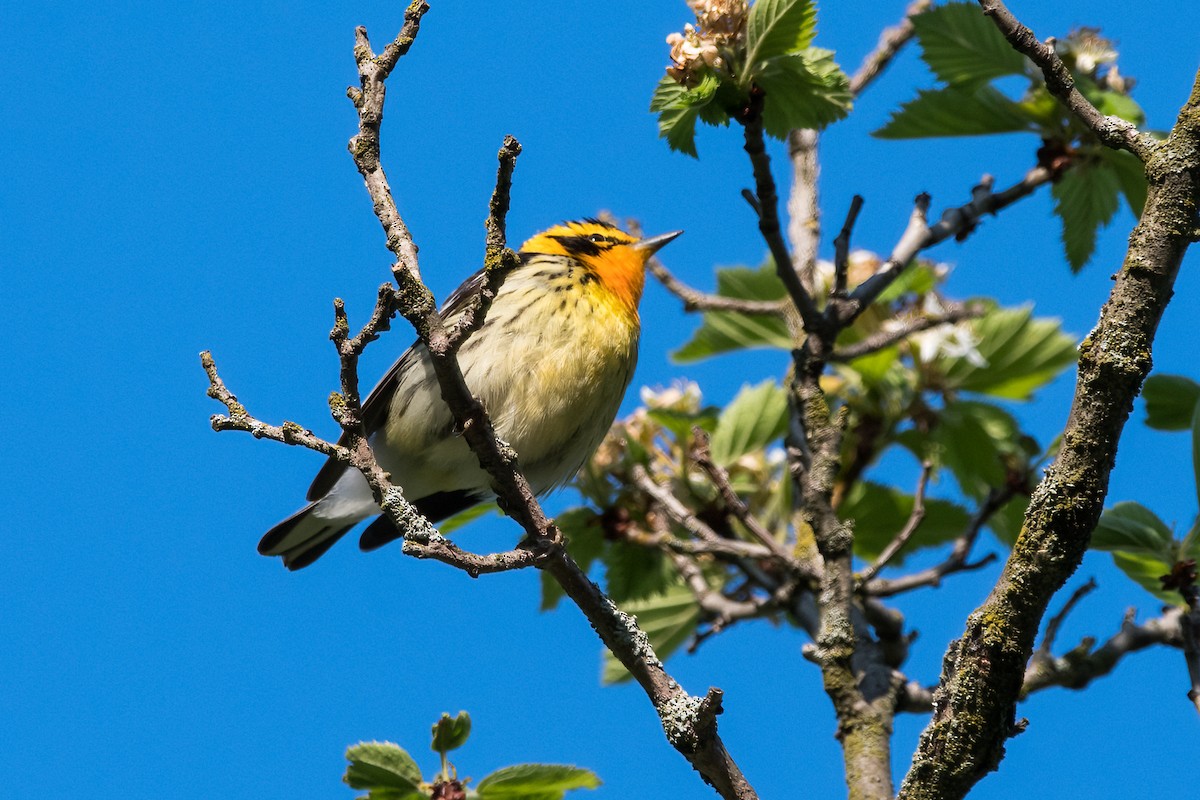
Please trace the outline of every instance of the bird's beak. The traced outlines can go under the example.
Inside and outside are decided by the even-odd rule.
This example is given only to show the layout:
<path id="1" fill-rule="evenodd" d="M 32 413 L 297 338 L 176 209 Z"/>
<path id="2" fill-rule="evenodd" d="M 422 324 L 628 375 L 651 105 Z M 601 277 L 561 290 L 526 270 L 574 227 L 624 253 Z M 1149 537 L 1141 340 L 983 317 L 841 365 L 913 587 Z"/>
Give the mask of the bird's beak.
<path id="1" fill-rule="evenodd" d="M 635 247 L 640 250 L 645 251 L 647 258 L 683 233 L 682 229 L 671 232 L 642 239 L 636 243 Z"/>

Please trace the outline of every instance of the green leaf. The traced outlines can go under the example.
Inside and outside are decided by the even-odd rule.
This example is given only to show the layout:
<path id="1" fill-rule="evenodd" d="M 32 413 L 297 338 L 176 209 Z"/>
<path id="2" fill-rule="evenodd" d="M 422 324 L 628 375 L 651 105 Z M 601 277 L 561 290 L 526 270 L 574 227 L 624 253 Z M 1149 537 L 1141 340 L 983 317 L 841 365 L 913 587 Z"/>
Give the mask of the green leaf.
<path id="1" fill-rule="evenodd" d="M 979 367 L 964 356 L 945 359 L 943 381 L 947 388 L 980 393 L 1007 399 L 1028 400 L 1034 391 L 1054 378 L 1077 359 L 1075 340 L 1063 332 L 1057 320 L 1048 318 L 1032 318 L 1032 309 L 1025 308 L 997 308 L 970 323 L 978 342 L 976 349 L 987 364 Z"/>
<path id="2" fill-rule="evenodd" d="M 1145 113 L 1139 104 L 1129 95 L 1101 88 L 1089 78 L 1080 77 L 1076 77 L 1076 86 L 1085 97 L 1105 116 L 1116 116 L 1126 120 L 1140 127 L 1145 123 Z"/>
<path id="3" fill-rule="evenodd" d="M 788 404 L 786 391 L 773 380 L 768 380 L 754 387 L 744 385 L 740 392 L 721 413 L 711 439 L 711 452 L 714 462 L 723 466 L 727 466 L 746 454 L 759 449 L 783 435 L 787 425 Z"/>
<path id="4" fill-rule="evenodd" d="M 980 10 L 976 4 L 950 3 L 912 17 L 913 28 L 922 50 L 922 58 L 941 81 L 951 84 L 983 83 L 999 76 L 1023 74 L 1025 59 L 1016 52 L 994 25 Z"/>
<path id="5" fill-rule="evenodd" d="M 1154 556 L 1142 553 L 1112 552 L 1114 564 L 1129 577 L 1161 601 L 1175 605 L 1185 605 L 1181 595 L 1177 590 L 1164 591 L 1160 578 L 1170 573 L 1172 565 Z"/>
<path id="6" fill-rule="evenodd" d="M 1032 453 L 1021 446 L 1023 437 L 1018 424 L 1012 416 L 997 406 L 981 402 L 959 401 L 948 404 L 938 416 L 937 424 L 929 435 L 926 453 L 918 454 L 950 469 L 964 493 L 973 497 L 985 497 L 990 489 L 1005 486 L 1010 470 L 1021 470 Z"/>
<path id="7" fill-rule="evenodd" d="M 696 120 L 699 112 L 698 106 L 687 99 L 688 90 L 669 76 L 664 76 L 659 82 L 651 99 L 650 110 L 659 114 L 658 125 L 660 138 L 666 138 L 670 148 L 697 157 L 694 141 Z"/>
<path id="8" fill-rule="evenodd" d="M 1184 376 L 1156 374 L 1146 379 L 1142 389 L 1142 395 L 1146 410 L 1146 425 L 1151 428 L 1166 431 L 1185 430 L 1191 425 L 1195 408 L 1200 400 L 1200 384 Z"/>
<path id="9" fill-rule="evenodd" d="M 650 549 L 623 541 L 611 542 L 605 558 L 606 568 L 606 584 L 608 593 L 615 602 L 622 603 L 641 600 L 662 593 L 675 578 L 675 571 L 666 555 L 660 551 Z"/>
<path id="10" fill-rule="evenodd" d="M 1025 514 L 1030 502 L 1030 497 L 1022 495 L 1018 495 L 1003 505 L 988 519 L 987 526 L 996 535 L 999 540 L 1011 548 L 1015 542 L 1022 528 Z"/>
<path id="11" fill-rule="evenodd" d="M 1195 486 L 1198 501 L 1200 501 L 1200 404 L 1197 405 L 1193 413 L 1191 428 L 1192 436 L 1192 452 Z"/>
<path id="12" fill-rule="evenodd" d="M 847 115 L 853 103 L 848 77 L 835 62 L 833 52 L 817 48 L 810 48 L 800 53 L 775 57 L 766 62 L 755 82 L 765 93 L 763 116 L 764 131 L 769 135 L 784 140 L 790 131 L 797 128 L 821 129 Z"/>
<path id="13" fill-rule="evenodd" d="M 528 800 L 532 798 L 561 798 L 568 790 L 597 788 L 602 784 L 597 775 L 589 770 L 569 765 L 541 764 L 521 764 L 502 768 L 483 778 L 476 787 L 476 791 L 482 800 Z"/>
<path id="14" fill-rule="evenodd" d="M 1035 126 L 1027 112 L 990 85 L 985 84 L 974 88 L 949 87 L 935 90 L 919 90 L 917 98 L 904 104 L 883 127 L 872 134 L 877 137 L 887 139 L 904 139 L 980 135 L 1035 130 Z"/>
<path id="15" fill-rule="evenodd" d="M 1090 259 L 1094 251 L 1097 230 L 1110 222 L 1118 207 L 1118 194 L 1121 188 L 1115 171 L 1106 167 L 1103 162 L 1081 164 L 1067 171 L 1059 182 L 1052 184 L 1051 192 L 1056 201 L 1055 212 L 1061 219 L 1063 230 L 1062 236 L 1068 261 L 1073 271 L 1078 272 Z"/>
<path id="16" fill-rule="evenodd" d="M 573 508 L 557 515 L 554 522 L 565 537 L 567 551 L 584 572 L 588 571 L 597 558 L 604 552 L 605 542 L 600 516 L 589 508 Z M 564 594 L 559 584 L 545 571 L 541 571 L 542 595 L 541 610 L 546 611 L 556 607 Z"/>
<path id="17" fill-rule="evenodd" d="M 816 32 L 816 6 L 812 0 L 758 0 L 750 8 L 746 24 L 746 58 L 747 72 L 753 74 L 761 63 L 773 57 L 793 53 L 806 48 L 810 45 Z"/>
<path id="18" fill-rule="evenodd" d="M 640 600 L 625 602 L 620 605 L 623 611 L 636 617 L 639 627 L 647 636 L 659 659 L 665 660 L 695 632 L 700 616 L 700 610 L 692 593 L 683 583 L 675 581 L 661 594 Z M 631 677 L 622 664 L 613 657 L 610 651 L 604 649 L 603 656 L 602 682 L 607 683 L 621 682 Z"/>
<path id="19" fill-rule="evenodd" d="M 690 441 L 692 428 L 697 426 L 710 433 L 714 430 L 720 409 L 713 407 L 707 407 L 697 412 L 691 412 L 674 409 L 662 408 L 647 409 L 647 416 L 672 434 L 676 440 L 681 442 Z"/>
<path id="20" fill-rule="evenodd" d="M 458 715 L 452 719 L 448 713 L 443 713 L 438 721 L 432 727 L 432 735 L 431 750 L 443 755 L 464 745 L 470 735 L 471 721 L 467 712 L 461 710 Z"/>
<path id="21" fill-rule="evenodd" d="M 847 378 L 846 372 L 854 372 L 864 385 L 870 387 L 877 387 L 888 382 L 895 372 L 904 370 L 900 357 L 899 347 L 890 346 L 854 359 L 845 364 L 837 366 L 838 372 Z"/>
<path id="22" fill-rule="evenodd" d="M 931 262 L 925 261 L 916 261 L 903 270 L 880 294 L 877 299 L 876 303 L 890 303 L 910 294 L 922 296 L 934 289 L 939 282 L 939 278 Z"/>
<path id="23" fill-rule="evenodd" d="M 1130 152 L 1105 148 L 1099 151 L 1101 157 L 1111 169 L 1134 216 L 1140 218 L 1146 201 L 1148 188 L 1143 163 Z"/>
<path id="24" fill-rule="evenodd" d="M 345 756 L 350 763 L 342 780 L 352 788 L 359 789 L 391 788 L 407 792 L 418 792 L 421 779 L 420 769 L 408 753 L 397 745 L 389 742 L 361 742 L 348 748 Z"/>
<path id="25" fill-rule="evenodd" d="M 1103 551 L 1133 553 L 1152 556 L 1168 562 L 1174 558 L 1174 542 L 1172 530 L 1154 513 L 1136 502 L 1121 502 L 1103 512 L 1091 539 L 1090 548 Z M 1169 567 L 1159 573 L 1164 574 L 1169 571 Z"/>
<path id="26" fill-rule="evenodd" d="M 495 502 L 489 501 L 471 507 L 449 517 L 437 524 L 438 531 L 443 534 L 448 534 L 465 526 L 497 510 Z"/>
<path id="27" fill-rule="evenodd" d="M 875 559 L 903 527 L 911 514 L 914 498 L 896 489 L 871 482 L 863 481 L 855 484 L 838 509 L 838 515 L 842 520 L 854 520 L 854 551 L 857 556 L 868 561 Z M 904 550 L 891 561 L 892 566 L 900 564 L 905 556 L 923 548 L 934 546 L 950 541 L 962 534 L 971 518 L 965 509 L 950 502 L 926 497 L 925 517 Z"/>
<path id="28" fill-rule="evenodd" d="M 723 312 L 704 312 L 702 323 L 691 339 L 671 356 L 678 362 L 691 362 L 722 353 L 746 348 L 769 347 L 790 350 L 792 342 L 786 323 L 782 317 Z M 717 294 L 725 297 L 754 300 L 780 300 L 786 295 L 786 290 L 777 275 L 773 263 L 769 262 L 761 267 L 753 268 L 741 266 L 717 269 Z"/>

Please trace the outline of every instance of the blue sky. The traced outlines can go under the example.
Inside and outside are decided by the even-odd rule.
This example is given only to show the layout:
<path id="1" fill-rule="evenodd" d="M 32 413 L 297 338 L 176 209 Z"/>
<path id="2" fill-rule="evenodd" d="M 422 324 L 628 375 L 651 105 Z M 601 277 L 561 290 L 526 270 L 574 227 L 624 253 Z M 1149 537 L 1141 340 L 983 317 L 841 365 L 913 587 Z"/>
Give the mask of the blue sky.
<path id="1" fill-rule="evenodd" d="M 315 567 L 293 575 L 253 551 L 260 533 L 298 505 L 320 457 L 236 434 L 212 434 L 198 351 L 211 348 L 231 388 L 264 420 L 292 419 L 333 436 L 324 398 L 336 384 L 336 362 L 327 338 L 332 297 L 345 297 L 353 321 L 364 319 L 390 258 L 345 144 L 356 122 L 343 90 L 354 81 L 353 26 L 364 23 L 380 47 L 400 26 L 402 3 L 32 3 L 7 11 L 1 50 L 0 286 L 9 317 L 0 355 L 3 369 L 5 556 L 0 562 L 0 793 L 10 797 L 351 798 L 340 780 L 344 747 L 363 738 L 399 740 L 433 770 L 427 728 L 441 711 L 470 710 L 476 731 L 456 762 L 467 776 L 519 761 L 570 762 L 595 769 L 606 783 L 594 798 L 713 796 L 665 742 L 649 704 L 633 686 L 599 687 L 599 643 L 574 609 L 539 615 L 537 576 L 531 572 L 471 580 L 447 568 L 339 545 Z M 668 56 L 663 38 L 691 18 L 684 2 L 495 3 L 435 1 L 416 46 L 390 80 L 383 153 L 401 209 L 421 248 L 423 273 L 441 297 L 478 266 L 497 149 L 506 132 L 522 140 L 508 230 L 517 241 L 556 221 L 606 210 L 641 218 L 647 231 L 687 230 L 662 256 L 693 285 L 711 286 L 714 264 L 757 263 L 765 251 L 738 191 L 751 181 L 736 131 L 702 131 L 699 162 L 667 151 L 645 106 Z M 1059 795 L 1116 798 L 1176 790 L 1179 765 L 1193 762 L 1196 725 L 1178 652 L 1139 653 L 1085 693 L 1049 690 L 1020 708 L 1032 725 L 974 796 Z M 734 629 L 669 665 L 688 690 L 726 689 L 725 741 L 763 797 L 844 793 L 832 715 L 797 633 L 762 623 Z M 937 208 L 960 203 L 983 171 L 1004 185 L 1021 177 L 1037 144 L 1028 137 L 895 144 L 868 138 L 895 106 L 932 81 L 910 50 L 861 101 L 855 116 L 824 136 L 823 201 L 829 228 L 838 225 L 853 193 L 866 197 L 855 243 L 886 252 L 901 232 L 913 194 L 929 190 Z M 1122 210 L 1081 276 L 1068 274 L 1045 192 L 985 223 L 966 245 L 942 244 L 931 255 L 957 265 L 951 291 L 1032 303 L 1079 335 L 1092 327 L 1133 220 Z M 1150 2 L 1136 13 L 1109 2 L 1014 3 L 1012 8 L 1043 37 L 1093 23 L 1115 38 L 1153 128 L 1169 127 L 1193 80 L 1200 7 Z M 787 366 L 774 354 L 679 367 L 665 357 L 696 324 L 656 285 L 644 298 L 645 337 L 635 386 L 693 377 L 716 403 Z M 1144 430 L 1139 407 L 1123 441 L 1109 501 L 1137 498 L 1185 529 L 1196 511 L 1186 439 Z M 944 648 L 988 586 L 966 576 L 906 600 L 902 607 L 921 636 L 908 674 L 931 682 Z M 1152 615 L 1156 606 L 1097 556 L 1090 556 L 1070 586 L 1096 574 L 1101 583 L 1059 641 L 1112 634 L 1128 604 Z M 851 71 L 905 3 L 831 4 L 821 10 L 819 40 Z M 1157 369 L 1196 376 L 1194 321 L 1200 313 L 1194 255 L 1186 263 L 1154 355 Z M 1044 442 L 1065 420 L 1071 384 L 1062 380 L 1018 413 Z M 464 546 L 497 550 L 516 541 L 515 527 L 494 519 L 461 533 Z M 401 328 L 368 351 L 363 376 L 378 376 L 411 339 Z M 895 769 L 902 774 L 924 719 L 898 720 Z"/>

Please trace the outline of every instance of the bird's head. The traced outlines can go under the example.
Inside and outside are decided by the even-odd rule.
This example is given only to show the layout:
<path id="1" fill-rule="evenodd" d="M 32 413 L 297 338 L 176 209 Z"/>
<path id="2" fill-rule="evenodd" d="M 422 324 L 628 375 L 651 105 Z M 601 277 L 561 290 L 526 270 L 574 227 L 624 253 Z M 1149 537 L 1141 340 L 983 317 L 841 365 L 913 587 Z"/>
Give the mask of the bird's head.
<path id="1" fill-rule="evenodd" d="M 560 224 L 539 233 L 525 242 L 519 250 L 524 261 L 535 255 L 566 256 L 576 261 L 596 277 L 601 284 L 623 303 L 635 309 L 643 292 L 645 264 L 655 252 L 682 233 L 678 231 L 651 237 L 636 237 L 607 222 L 592 218 Z"/>

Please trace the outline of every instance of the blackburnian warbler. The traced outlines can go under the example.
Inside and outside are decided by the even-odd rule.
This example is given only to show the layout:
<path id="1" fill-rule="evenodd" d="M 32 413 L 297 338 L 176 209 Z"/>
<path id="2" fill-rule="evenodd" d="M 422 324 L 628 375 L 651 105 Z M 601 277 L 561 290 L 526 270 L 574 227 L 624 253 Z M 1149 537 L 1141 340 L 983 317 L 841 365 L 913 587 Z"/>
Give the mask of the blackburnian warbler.
<path id="1" fill-rule="evenodd" d="M 599 444 L 612 423 L 635 368 L 640 327 L 638 310 L 647 259 L 681 232 L 639 239 L 605 222 L 591 219 L 554 226 L 526 241 L 519 250 L 520 264 L 507 275 L 482 326 L 465 342 L 457 356 L 467 383 L 490 415 L 498 435 L 513 446 L 532 489 L 540 495 L 570 479 Z M 450 412 L 443 400 L 424 344 L 412 344 L 363 402 L 364 425 L 377 460 L 420 512 L 434 523 L 494 496 L 488 477 L 456 429 Z M 358 522 L 381 513 L 359 471 L 330 459 L 319 472 L 308 491 L 309 504 L 271 529 L 258 544 L 260 554 L 281 556 L 289 570 L 310 565 Z M 452 293 L 441 312 L 451 324 L 483 281 L 479 272 Z M 385 516 L 365 528 L 359 546 L 370 551 L 400 536 Z"/>

